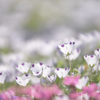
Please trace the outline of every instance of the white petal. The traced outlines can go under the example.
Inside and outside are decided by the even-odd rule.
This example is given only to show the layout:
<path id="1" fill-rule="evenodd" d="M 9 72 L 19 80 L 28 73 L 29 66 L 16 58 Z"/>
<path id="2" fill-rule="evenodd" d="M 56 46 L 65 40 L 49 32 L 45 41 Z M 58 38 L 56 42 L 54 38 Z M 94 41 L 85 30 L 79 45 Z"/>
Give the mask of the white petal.
<path id="1" fill-rule="evenodd" d="M 5 80 L 6 76 L 6 73 L 4 72 L 0 72 L 0 83 L 3 84 Z"/>
<path id="2" fill-rule="evenodd" d="M 20 77 L 15 77 L 16 82 L 21 86 L 26 86 L 30 80 L 31 79 L 26 78 L 28 79 L 23 79 L 23 78 L 19 76 Z"/>
<path id="3" fill-rule="evenodd" d="M 86 85 L 89 79 L 89 78 L 85 76 L 85 77 L 82 78 L 78 80 L 78 82 L 75 86 L 77 87 L 75 88 L 81 89 Z"/>
<path id="4" fill-rule="evenodd" d="M 45 79 L 51 72 L 51 68 L 46 66 L 43 70 L 43 73 L 42 75 Z"/>
<path id="5" fill-rule="evenodd" d="M 16 69 L 20 71 L 22 73 L 27 73 L 31 65 L 31 63 L 29 63 L 25 62 L 25 63 L 20 64 L 16 66 Z"/>

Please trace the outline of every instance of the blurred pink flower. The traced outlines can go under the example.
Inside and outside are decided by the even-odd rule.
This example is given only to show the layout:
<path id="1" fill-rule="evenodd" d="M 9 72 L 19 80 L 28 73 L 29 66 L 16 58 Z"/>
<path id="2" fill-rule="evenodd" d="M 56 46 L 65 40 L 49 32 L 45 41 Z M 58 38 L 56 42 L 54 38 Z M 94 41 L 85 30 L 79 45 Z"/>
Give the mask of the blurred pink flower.
<path id="1" fill-rule="evenodd" d="M 8 100 L 14 97 L 15 95 L 15 91 L 12 89 L 10 89 L 0 94 L 0 96 L 1 100 Z"/>
<path id="2" fill-rule="evenodd" d="M 90 94 L 91 93 L 97 90 L 98 88 L 96 84 L 95 83 L 91 83 L 93 84 L 90 84 L 90 86 L 86 86 L 83 88 L 83 92 L 86 93 Z"/>
<path id="3" fill-rule="evenodd" d="M 99 87 L 96 87 L 98 86 L 94 83 L 90 84 L 89 86 L 85 86 L 83 89 L 83 92 L 88 94 L 90 98 L 96 98 L 94 99 L 99 100 L 100 99 L 99 95 L 99 93 L 97 93 L 97 91 Z M 99 99 L 97 99 L 98 97 Z"/>
<path id="4" fill-rule="evenodd" d="M 81 93 L 75 92 L 74 93 L 70 93 L 69 96 L 71 100 L 77 100 L 77 99 L 80 94 Z"/>
<path id="5" fill-rule="evenodd" d="M 67 85 L 74 85 L 75 86 L 77 84 L 80 77 L 81 76 L 67 76 L 69 77 L 65 77 L 64 80 L 64 84 Z"/>
<path id="6" fill-rule="evenodd" d="M 58 95 L 62 94 L 62 91 L 59 89 L 57 85 L 47 86 L 46 87 L 39 85 L 35 85 L 31 87 L 28 87 L 25 91 L 26 94 L 37 99 L 42 100 L 40 99 L 47 100 L 51 100 L 51 99 L 54 95 Z"/>
<path id="7" fill-rule="evenodd" d="M 12 99 L 14 100 L 30 100 L 32 99 L 22 96 L 24 97 L 16 97 Z"/>

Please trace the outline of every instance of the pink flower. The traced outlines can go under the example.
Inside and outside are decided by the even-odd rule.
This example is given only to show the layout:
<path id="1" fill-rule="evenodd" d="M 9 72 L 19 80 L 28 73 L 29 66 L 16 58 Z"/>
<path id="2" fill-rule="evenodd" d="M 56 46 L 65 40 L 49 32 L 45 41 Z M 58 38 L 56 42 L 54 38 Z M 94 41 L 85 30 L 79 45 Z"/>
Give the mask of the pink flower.
<path id="1" fill-rule="evenodd" d="M 62 93 L 62 92 L 58 87 L 57 85 L 48 86 L 44 87 L 39 85 L 40 86 L 36 86 L 34 87 L 36 92 L 35 93 L 34 97 L 37 99 L 51 100 L 51 99 L 54 95 L 58 95 Z"/>
<path id="2" fill-rule="evenodd" d="M 99 100 L 100 99 L 99 97 L 99 93 L 97 93 L 98 88 L 96 84 L 95 83 L 91 83 L 93 84 L 90 84 L 90 86 L 87 86 L 83 88 L 83 92 L 88 94 L 90 98 L 96 98 L 94 99 Z M 98 97 L 99 99 L 97 99 Z"/>
<path id="3" fill-rule="evenodd" d="M 35 98 L 40 100 L 44 99 L 42 100 L 51 100 L 51 99 L 54 95 L 58 95 L 63 93 L 62 92 L 58 87 L 57 85 L 47 86 L 43 87 L 45 86 L 37 85 L 33 85 L 35 86 L 29 87 L 26 89 L 25 90 L 25 94 L 31 97 L 31 98 Z"/>
<path id="4" fill-rule="evenodd" d="M 30 87 L 25 88 L 24 93 L 25 94 L 27 94 L 30 98 L 34 98 L 35 92 L 34 86 L 33 88 L 32 86 Z"/>
<path id="5" fill-rule="evenodd" d="M 16 97 L 11 100 L 32 100 L 30 98 L 24 97 Z M 9 99 L 8 98 L 8 100 L 9 100 Z"/>
<path id="6" fill-rule="evenodd" d="M 77 84 L 80 77 L 81 76 L 68 76 L 70 77 L 65 77 L 64 82 L 65 85 L 74 85 L 75 86 Z"/>
<path id="7" fill-rule="evenodd" d="M 81 93 L 73 92 L 75 93 L 70 93 L 69 97 L 70 97 L 71 100 L 74 100 L 72 99 L 76 100 L 77 100 L 77 99 L 80 94 Z"/>
<path id="8" fill-rule="evenodd" d="M 88 95 L 92 98 L 96 98 L 95 99 L 99 96 L 97 95 L 100 95 L 100 94 L 95 91 L 92 92 Z M 99 97 L 99 99 L 100 99 L 100 98 Z"/>
<path id="9" fill-rule="evenodd" d="M 90 86 L 86 86 L 83 88 L 83 92 L 85 93 L 89 93 L 88 94 L 93 92 L 97 90 L 98 88 L 96 84 L 95 83 L 91 83 L 93 84 L 90 84 Z"/>
<path id="10" fill-rule="evenodd" d="M 8 90 L 7 91 L 2 93 L 0 96 L 1 99 L 4 100 L 8 100 L 14 97 L 12 96 L 15 96 L 15 91 L 12 89 Z"/>

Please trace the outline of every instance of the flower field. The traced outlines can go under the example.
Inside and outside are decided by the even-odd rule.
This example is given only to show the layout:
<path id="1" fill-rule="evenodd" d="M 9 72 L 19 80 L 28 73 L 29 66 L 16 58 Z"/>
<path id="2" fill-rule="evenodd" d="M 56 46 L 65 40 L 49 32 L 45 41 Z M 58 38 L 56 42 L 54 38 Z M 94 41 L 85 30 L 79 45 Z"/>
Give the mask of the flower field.
<path id="1" fill-rule="evenodd" d="M 63 39 L 63 40 L 58 41 L 54 41 L 48 42 L 36 40 L 34 40 L 38 42 L 30 41 L 22 41 L 17 45 L 10 44 L 10 50 L 8 45 L 3 49 L 1 49 L 2 51 L 0 59 L 1 60 L 0 71 L 0 100 L 100 100 L 100 48 L 100 33 L 96 31 L 95 31 L 88 34 L 79 34 L 78 38 L 77 39 L 73 37 Z M 37 61 L 34 59 L 38 59 Z M 18 36 L 17 39 L 19 38 Z M 9 51 L 4 51 L 7 50 Z"/>
<path id="2" fill-rule="evenodd" d="M 100 10 L 99 12 L 100 6 L 100 0 L 0 0 L 0 100 L 100 100 Z"/>

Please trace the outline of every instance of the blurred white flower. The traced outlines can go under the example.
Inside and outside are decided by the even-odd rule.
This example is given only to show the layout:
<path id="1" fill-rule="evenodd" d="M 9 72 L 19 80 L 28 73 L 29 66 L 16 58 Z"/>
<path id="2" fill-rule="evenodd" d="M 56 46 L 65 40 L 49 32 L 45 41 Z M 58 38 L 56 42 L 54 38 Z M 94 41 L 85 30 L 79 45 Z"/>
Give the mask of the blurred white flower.
<path id="1" fill-rule="evenodd" d="M 92 67 L 96 65 L 98 61 L 97 57 L 94 55 L 85 55 L 84 58 L 89 66 Z"/>
<path id="2" fill-rule="evenodd" d="M 95 55 L 100 59 L 100 49 L 96 49 L 98 50 L 94 50 Z"/>
<path id="3" fill-rule="evenodd" d="M 37 77 L 41 77 L 43 73 L 43 68 L 46 66 L 42 63 L 38 63 L 36 64 L 32 64 L 32 65 L 30 69 L 32 71 L 33 75 Z"/>
<path id="4" fill-rule="evenodd" d="M 52 76 L 47 76 L 47 78 L 46 78 L 50 83 L 54 83 L 56 81 L 56 77 L 58 76 L 55 75 L 50 75 Z"/>
<path id="5" fill-rule="evenodd" d="M 45 78 L 51 73 L 52 69 L 52 67 L 48 66 L 44 66 L 43 68 L 43 72 L 42 76 Z"/>
<path id="6" fill-rule="evenodd" d="M 58 45 L 58 47 L 62 53 L 66 55 L 70 55 L 74 49 L 75 42 L 68 42 L 70 43 L 65 43 L 61 45 Z"/>
<path id="7" fill-rule="evenodd" d="M 68 96 L 66 95 L 60 95 L 62 96 L 57 96 L 52 100 L 70 100 Z"/>
<path id="8" fill-rule="evenodd" d="M 96 39 L 97 44 L 100 40 L 100 32 L 98 31 L 94 31 L 93 34 Z"/>
<path id="9" fill-rule="evenodd" d="M 30 80 L 30 75 L 28 74 L 26 74 L 20 77 L 20 76 L 15 77 L 16 82 L 21 86 L 24 86 L 25 87 L 28 83 Z"/>
<path id="10" fill-rule="evenodd" d="M 75 86 L 76 88 L 81 89 L 84 87 L 85 87 L 85 86 L 87 83 L 89 79 L 87 76 L 86 76 L 82 77 L 82 78 L 78 80 L 78 82 Z"/>
<path id="11" fill-rule="evenodd" d="M 23 62 L 25 63 L 20 64 L 16 66 L 16 69 L 22 73 L 27 73 L 29 70 L 31 66 L 31 63 Z"/>
<path id="12" fill-rule="evenodd" d="M 6 77 L 5 81 L 7 82 L 11 82 L 14 81 L 15 77 L 15 68 L 9 65 L 0 65 L 0 72 L 5 72 L 6 73 Z M 10 68 L 9 69 L 9 67 L 10 67 Z"/>
<path id="13" fill-rule="evenodd" d="M 79 96 L 78 96 L 77 100 L 89 100 L 89 95 L 87 94 L 83 94 L 83 93 Z"/>
<path id="14" fill-rule="evenodd" d="M 54 41 L 47 42 L 41 39 L 39 40 L 37 39 L 33 40 L 33 39 L 26 42 L 28 43 L 24 43 L 25 47 L 26 47 L 26 49 L 22 48 L 22 52 L 23 51 L 28 54 L 29 51 L 32 55 L 33 54 L 36 52 L 41 55 L 46 56 L 50 56 L 54 51 L 56 47 L 56 42 Z M 45 49 L 40 49 L 43 48 Z M 48 47 L 48 45 L 49 45 L 49 46 Z M 23 46 L 22 45 L 22 47 L 23 47 Z"/>
<path id="15" fill-rule="evenodd" d="M 100 80 L 97 84 L 98 87 L 100 87 Z"/>
<path id="16" fill-rule="evenodd" d="M 4 72 L 0 72 L 0 84 L 4 84 L 5 79 L 6 77 L 6 73 Z"/>
<path id="17" fill-rule="evenodd" d="M 98 63 L 93 67 L 92 71 L 94 72 L 95 71 L 100 71 L 100 63 Z"/>
<path id="18" fill-rule="evenodd" d="M 1 56 L 1 60 L 5 63 L 10 64 L 12 65 L 17 64 L 24 60 L 25 58 L 24 54 L 19 52 L 20 53 L 11 53 L 4 55 Z"/>
<path id="19" fill-rule="evenodd" d="M 77 59 L 80 54 L 81 50 L 80 52 L 80 49 L 74 49 L 72 53 L 69 55 L 68 56 L 64 55 L 65 59 L 73 60 Z"/>
<path id="20" fill-rule="evenodd" d="M 70 68 L 56 68 L 58 69 L 54 69 L 56 70 L 54 71 L 56 75 L 60 78 L 63 78 L 67 76 L 70 70 Z"/>
<path id="21" fill-rule="evenodd" d="M 47 42 L 43 41 L 42 43 L 40 40 L 41 45 L 39 46 L 38 53 L 45 56 L 50 56 L 54 51 L 56 47 L 56 42 L 54 41 Z M 40 49 L 43 48 L 45 49 Z"/>
<path id="22" fill-rule="evenodd" d="M 89 44 L 87 43 L 93 43 L 95 40 L 94 36 L 90 33 L 86 33 L 88 34 L 79 34 L 79 39 L 83 41 L 83 43 Z M 89 39 L 86 39 L 87 38 Z"/>
<path id="23" fill-rule="evenodd" d="M 81 65 L 78 69 L 79 74 L 81 74 L 84 70 L 85 69 L 84 65 Z"/>

